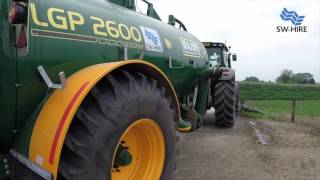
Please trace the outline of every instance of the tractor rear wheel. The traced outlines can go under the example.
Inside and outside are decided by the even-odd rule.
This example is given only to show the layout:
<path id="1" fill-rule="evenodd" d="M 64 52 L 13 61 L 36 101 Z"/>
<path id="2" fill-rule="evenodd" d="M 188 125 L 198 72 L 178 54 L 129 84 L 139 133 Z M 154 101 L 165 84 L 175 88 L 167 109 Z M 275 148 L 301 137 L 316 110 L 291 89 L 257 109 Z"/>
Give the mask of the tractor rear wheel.
<path id="1" fill-rule="evenodd" d="M 241 103 L 240 98 L 239 91 L 237 88 L 236 93 L 236 106 L 235 104 L 236 113 L 239 113 L 241 110 Z"/>
<path id="2" fill-rule="evenodd" d="M 101 180 L 110 179 L 114 180 L 135 179 L 171 179 L 172 172 L 175 168 L 176 136 L 174 117 L 175 111 L 172 109 L 171 100 L 166 94 L 165 89 L 158 84 L 156 80 L 149 78 L 139 73 L 130 73 L 124 70 L 119 70 L 109 75 L 95 86 L 87 96 L 78 109 L 66 137 L 60 159 L 58 179 L 68 179 L 87 180 L 94 179 Z"/>
<path id="3" fill-rule="evenodd" d="M 216 125 L 222 127 L 228 128 L 233 127 L 235 120 L 235 109 L 236 105 L 235 82 L 234 80 L 230 80 L 226 81 L 219 81 L 215 84 L 214 95 L 215 121 Z"/>

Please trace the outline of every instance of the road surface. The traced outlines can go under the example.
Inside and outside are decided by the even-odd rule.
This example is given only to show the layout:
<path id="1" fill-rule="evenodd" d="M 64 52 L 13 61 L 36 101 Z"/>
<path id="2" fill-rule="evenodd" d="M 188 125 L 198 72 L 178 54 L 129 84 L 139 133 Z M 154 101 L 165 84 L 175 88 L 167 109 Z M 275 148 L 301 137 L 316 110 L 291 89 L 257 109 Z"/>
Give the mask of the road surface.
<path id="1" fill-rule="evenodd" d="M 195 132 L 187 134 L 180 134 L 180 139 L 178 143 L 177 169 L 174 174 L 176 180 L 276 180 L 320 180 L 320 119 L 311 119 L 299 120 L 295 123 L 280 121 L 254 120 L 238 117 L 234 128 L 230 129 L 224 129 L 218 128 L 213 126 L 212 112 L 206 116 L 205 126 Z"/>

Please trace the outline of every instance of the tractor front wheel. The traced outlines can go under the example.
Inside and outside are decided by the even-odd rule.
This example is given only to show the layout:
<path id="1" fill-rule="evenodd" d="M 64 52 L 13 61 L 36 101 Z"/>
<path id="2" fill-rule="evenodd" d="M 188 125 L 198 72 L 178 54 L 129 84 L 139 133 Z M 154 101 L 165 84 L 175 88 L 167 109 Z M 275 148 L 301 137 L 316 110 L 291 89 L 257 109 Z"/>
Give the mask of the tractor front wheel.
<path id="1" fill-rule="evenodd" d="M 235 92 L 235 81 L 233 80 L 229 80 L 225 81 L 219 81 L 215 84 L 214 95 L 215 121 L 216 125 L 222 127 L 228 128 L 233 127 L 235 120 L 236 95 Z"/>

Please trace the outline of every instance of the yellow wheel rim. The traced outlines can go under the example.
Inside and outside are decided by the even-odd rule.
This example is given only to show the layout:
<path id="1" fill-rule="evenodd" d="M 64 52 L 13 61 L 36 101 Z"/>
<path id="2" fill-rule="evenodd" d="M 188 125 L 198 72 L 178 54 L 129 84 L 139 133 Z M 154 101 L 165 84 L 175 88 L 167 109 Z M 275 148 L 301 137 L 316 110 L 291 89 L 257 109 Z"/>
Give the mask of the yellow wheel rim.
<path id="1" fill-rule="evenodd" d="M 149 119 L 141 119 L 132 124 L 130 127 L 128 127 L 121 137 L 120 141 L 118 142 L 117 149 L 113 157 L 112 180 L 125 180 L 130 179 L 145 180 L 160 179 L 164 163 L 165 151 L 165 144 L 163 134 L 159 126 L 153 121 Z M 120 160 L 123 160 L 119 156 L 119 152 L 124 150 L 126 152 L 127 156 L 125 165 L 119 165 Z M 131 157 L 131 161 L 128 160 L 130 156 Z"/>

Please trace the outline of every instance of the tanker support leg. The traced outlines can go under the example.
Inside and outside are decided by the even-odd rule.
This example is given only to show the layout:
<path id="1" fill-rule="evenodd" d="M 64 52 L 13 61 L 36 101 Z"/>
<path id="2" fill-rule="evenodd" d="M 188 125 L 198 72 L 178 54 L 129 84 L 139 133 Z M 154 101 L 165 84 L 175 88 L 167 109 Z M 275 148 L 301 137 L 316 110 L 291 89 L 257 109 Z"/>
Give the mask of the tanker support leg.
<path id="1" fill-rule="evenodd" d="M 199 82 L 198 87 L 199 87 L 197 96 L 197 100 L 195 108 L 197 112 L 197 125 L 195 129 L 197 129 L 201 127 L 202 125 L 204 114 L 205 116 L 207 102 L 208 94 L 208 92 L 209 84 L 207 79 L 203 79 Z"/>

